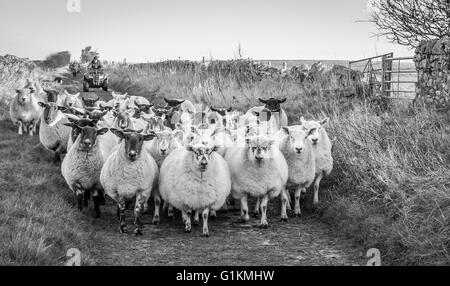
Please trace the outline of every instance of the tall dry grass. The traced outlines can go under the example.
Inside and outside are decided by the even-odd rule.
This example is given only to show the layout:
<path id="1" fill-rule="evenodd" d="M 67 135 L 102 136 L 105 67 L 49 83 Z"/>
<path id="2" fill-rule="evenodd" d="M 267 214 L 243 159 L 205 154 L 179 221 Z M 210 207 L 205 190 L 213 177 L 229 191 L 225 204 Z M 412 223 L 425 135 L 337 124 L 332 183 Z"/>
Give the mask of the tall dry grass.
<path id="1" fill-rule="evenodd" d="M 298 123 L 301 116 L 318 119 L 327 116 L 332 120 L 327 128 L 330 135 L 336 141 L 333 152 L 335 162 L 333 174 L 325 181 L 321 194 L 322 203 L 318 213 L 320 217 L 338 232 L 345 234 L 367 247 L 380 248 L 384 264 L 418 265 L 450 264 L 450 115 L 438 113 L 424 107 L 412 108 L 409 103 L 368 98 L 365 93 L 359 94 L 349 89 L 344 89 L 334 77 L 319 78 L 315 83 L 302 84 L 281 78 L 264 78 L 253 81 L 243 80 L 239 77 L 239 72 L 226 74 L 202 72 L 192 68 L 184 62 L 180 64 L 181 68 L 174 68 L 175 63 L 171 62 L 166 68 L 146 66 L 110 66 L 108 70 L 112 88 L 116 90 L 146 97 L 152 101 L 163 104 L 161 97 L 185 98 L 198 103 L 217 106 L 232 106 L 236 109 L 244 111 L 258 103 L 258 97 L 287 97 L 288 101 L 284 106 L 292 125 Z M 182 66 L 189 66 L 184 71 Z"/>

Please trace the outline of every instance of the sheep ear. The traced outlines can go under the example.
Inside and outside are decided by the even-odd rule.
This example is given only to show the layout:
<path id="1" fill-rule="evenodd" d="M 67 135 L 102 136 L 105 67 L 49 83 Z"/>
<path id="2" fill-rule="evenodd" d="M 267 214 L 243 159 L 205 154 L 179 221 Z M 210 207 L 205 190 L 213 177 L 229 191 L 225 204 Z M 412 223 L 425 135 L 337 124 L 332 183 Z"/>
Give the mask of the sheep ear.
<path id="1" fill-rule="evenodd" d="M 153 139 L 156 135 L 155 132 L 151 131 L 147 134 L 143 135 L 143 140 L 145 141 L 149 141 Z"/>
<path id="2" fill-rule="evenodd" d="M 280 104 L 285 102 L 287 99 L 288 98 L 284 98 L 280 100 L 278 100 L 278 104 L 279 102 Z"/>
<path id="3" fill-rule="evenodd" d="M 268 101 L 269 100 L 266 100 L 259 98 L 259 101 L 262 103 L 266 104 Z"/>
<path id="4" fill-rule="evenodd" d="M 138 100 L 134 100 L 134 103 L 139 109 L 141 105 L 136 101 Z"/>
<path id="5" fill-rule="evenodd" d="M 328 123 L 329 119 L 328 117 L 320 121 L 318 122 L 323 126 Z"/>
<path id="6" fill-rule="evenodd" d="M 120 130 L 118 130 L 114 128 L 110 128 L 109 130 L 118 137 L 122 139 L 126 138 L 125 137 L 122 131 Z"/>
<path id="7" fill-rule="evenodd" d="M 71 128 L 73 127 L 73 124 L 71 123 L 63 123 L 63 125 L 64 125 Z"/>
<path id="8" fill-rule="evenodd" d="M 42 107 L 43 108 L 47 107 L 46 106 L 46 104 L 42 102 L 38 102 L 38 105 Z"/>
<path id="9" fill-rule="evenodd" d="M 290 134 L 290 131 L 288 127 L 286 126 L 282 126 L 282 130 L 288 135 Z"/>
<path id="10" fill-rule="evenodd" d="M 63 106 L 58 105 L 57 108 L 59 110 L 64 112 L 67 111 L 67 108 Z"/>
<path id="11" fill-rule="evenodd" d="M 210 108 L 211 111 L 218 112 L 218 110 L 212 106 Z"/>
<path id="12" fill-rule="evenodd" d="M 110 130 L 107 128 L 103 128 L 98 130 L 97 131 L 97 136 L 100 136 L 108 132 Z"/>

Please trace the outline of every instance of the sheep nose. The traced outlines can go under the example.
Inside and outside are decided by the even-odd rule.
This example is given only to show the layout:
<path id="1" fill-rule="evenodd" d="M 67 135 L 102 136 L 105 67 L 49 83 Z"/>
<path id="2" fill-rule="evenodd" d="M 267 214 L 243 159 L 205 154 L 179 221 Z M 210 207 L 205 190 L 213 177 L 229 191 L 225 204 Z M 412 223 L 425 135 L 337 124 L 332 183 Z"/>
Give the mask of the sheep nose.
<path id="1" fill-rule="evenodd" d="M 296 152 L 299 154 L 303 151 L 303 147 L 298 147 L 300 148 L 295 148 Z"/>
<path id="2" fill-rule="evenodd" d="M 318 140 L 319 139 L 312 139 L 313 144 L 317 144 Z"/>
<path id="3" fill-rule="evenodd" d="M 137 154 L 136 151 L 132 150 L 130 152 L 129 150 L 128 156 L 131 158 L 135 158 Z"/>
<path id="4" fill-rule="evenodd" d="M 206 162 L 201 162 L 200 164 L 201 168 L 205 169 L 207 167 L 208 163 Z"/>
<path id="5" fill-rule="evenodd" d="M 84 144 L 90 146 L 91 144 L 91 140 L 89 139 L 85 139 L 83 142 Z"/>
<path id="6" fill-rule="evenodd" d="M 168 151 L 165 149 L 160 149 L 161 153 L 164 154 Z"/>

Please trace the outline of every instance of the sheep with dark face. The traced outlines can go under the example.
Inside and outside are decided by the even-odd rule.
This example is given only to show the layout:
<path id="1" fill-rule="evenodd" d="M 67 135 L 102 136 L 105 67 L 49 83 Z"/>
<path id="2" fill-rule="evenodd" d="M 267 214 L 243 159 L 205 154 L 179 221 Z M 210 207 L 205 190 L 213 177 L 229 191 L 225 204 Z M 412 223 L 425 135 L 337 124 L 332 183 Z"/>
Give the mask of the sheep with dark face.
<path id="1" fill-rule="evenodd" d="M 100 172 L 104 162 L 102 154 L 100 150 L 97 137 L 105 134 L 108 130 L 107 128 L 97 129 L 92 122 L 88 122 L 85 118 L 81 120 L 71 123 L 66 123 L 67 127 L 71 127 L 77 129 L 78 136 L 63 161 L 61 167 L 62 174 L 67 184 L 71 190 L 75 192 L 77 198 L 78 208 L 81 212 L 83 206 L 86 207 L 91 193 L 93 194 L 95 217 L 100 217 L 100 206 L 103 196 L 103 189 L 100 183 Z"/>
<path id="2" fill-rule="evenodd" d="M 260 106 L 254 107 L 248 110 L 246 114 L 247 117 L 256 116 L 258 117 L 259 121 L 267 121 L 271 119 L 271 117 L 275 117 L 276 123 L 277 128 L 279 129 L 283 126 L 288 126 L 288 121 L 286 113 L 280 105 L 285 102 L 287 98 L 281 99 L 269 98 L 271 99 L 261 99 L 260 97 L 259 101 L 265 104 L 264 106 Z"/>
<path id="3" fill-rule="evenodd" d="M 126 202 L 132 200 L 135 196 L 136 202 L 134 211 L 135 217 L 135 229 L 134 233 L 141 236 L 143 227 L 140 218 L 144 206 L 151 194 L 153 188 L 157 183 L 159 169 L 155 161 L 149 153 L 142 149 L 143 143 L 153 139 L 155 135 L 154 133 L 140 134 L 141 131 L 110 129 L 112 133 L 119 137 L 122 141 L 119 146 L 107 159 L 101 171 L 100 178 L 101 183 L 107 193 L 117 204 L 117 212 L 120 223 L 120 233 L 126 233 L 127 229 L 124 212 L 126 207 Z"/>
<path id="4" fill-rule="evenodd" d="M 29 89 L 28 88 L 16 90 L 16 95 L 12 101 L 10 107 L 10 117 L 14 124 L 18 126 L 18 134 L 22 136 L 23 132 L 28 133 L 31 137 L 36 131 L 36 127 L 40 119 L 42 112 L 42 110 L 38 103 L 38 100 L 35 94 L 35 90 L 31 88 Z"/>
<path id="5" fill-rule="evenodd" d="M 65 123 L 69 123 L 68 119 L 64 115 L 62 112 L 68 110 L 64 107 L 57 104 L 53 102 L 46 103 L 40 102 L 38 104 L 43 108 L 42 117 L 41 115 L 39 134 L 40 141 L 45 148 L 54 152 L 54 162 L 60 160 L 60 156 L 67 151 L 67 145 L 70 134 L 70 127 L 66 126 Z"/>
<path id="6" fill-rule="evenodd" d="M 320 121 L 315 121 L 313 120 L 307 121 L 301 116 L 301 124 L 308 134 L 308 138 L 312 144 L 312 149 L 314 153 L 315 159 L 315 166 L 314 193 L 314 197 L 313 202 L 314 206 L 317 206 L 319 201 L 318 196 L 319 186 L 321 181 L 324 176 L 328 176 L 331 172 L 333 168 L 332 145 L 330 140 L 324 127 L 330 119 L 326 118 Z"/>

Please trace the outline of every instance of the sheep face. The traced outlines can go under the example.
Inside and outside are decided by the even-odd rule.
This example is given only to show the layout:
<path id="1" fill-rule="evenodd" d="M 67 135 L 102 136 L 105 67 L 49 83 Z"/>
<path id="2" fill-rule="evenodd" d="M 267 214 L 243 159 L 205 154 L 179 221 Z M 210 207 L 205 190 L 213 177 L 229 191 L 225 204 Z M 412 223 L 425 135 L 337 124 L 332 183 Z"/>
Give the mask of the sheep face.
<path id="1" fill-rule="evenodd" d="M 248 147 L 248 156 L 249 160 L 255 163 L 261 163 L 265 160 L 269 160 L 272 156 L 272 149 L 274 145 L 275 141 L 266 137 L 262 136 L 252 136 L 246 138 L 246 144 Z"/>
<path id="2" fill-rule="evenodd" d="M 111 93 L 111 94 L 113 98 L 113 101 L 114 105 L 119 102 L 123 101 L 130 98 L 131 97 L 127 94 L 129 93 L 122 94 L 118 94 L 114 92 Z"/>
<path id="3" fill-rule="evenodd" d="M 212 153 L 217 150 L 217 146 L 211 147 L 201 144 L 197 144 L 195 145 L 190 145 L 185 148 L 189 151 L 192 152 L 192 157 L 194 165 L 202 172 L 205 172 L 208 166 L 210 159 L 211 161 Z"/>
<path id="4" fill-rule="evenodd" d="M 164 97 L 165 102 L 166 102 L 168 107 L 179 107 L 179 105 L 180 105 L 186 100 L 174 99 L 168 99 Z"/>
<path id="5" fill-rule="evenodd" d="M 47 103 L 39 102 L 38 104 L 44 109 L 43 112 L 43 117 L 46 124 L 51 124 L 56 118 L 59 110 L 60 111 L 65 111 L 68 109 L 64 107 L 56 104 L 57 103 L 51 102 Z"/>
<path id="6" fill-rule="evenodd" d="M 84 127 L 88 126 L 93 127 L 97 126 L 96 125 L 92 120 L 85 118 L 79 119 L 77 120 L 70 117 L 68 117 L 68 121 L 69 119 L 70 123 L 65 123 L 63 124 L 71 128 L 72 128 L 71 134 L 72 142 L 75 142 L 77 138 L 81 132 L 81 128 L 77 128 L 77 126 Z"/>
<path id="7" fill-rule="evenodd" d="M 306 140 L 308 139 L 308 135 L 304 129 L 292 129 L 288 127 L 282 127 L 283 131 L 287 134 L 288 138 L 288 148 L 292 148 L 290 149 L 297 154 L 302 154 L 305 149 Z"/>
<path id="8" fill-rule="evenodd" d="M 99 98 L 96 94 L 89 94 L 89 96 L 83 96 L 82 99 L 83 105 L 89 107 L 94 107 L 96 102 L 100 99 Z"/>
<path id="9" fill-rule="evenodd" d="M 263 99 L 259 98 L 259 101 L 264 104 L 265 104 L 265 109 L 266 109 L 271 112 L 280 112 L 281 108 L 281 104 L 285 102 L 286 100 L 286 98 L 280 100 L 278 99 L 273 98 L 267 99 Z"/>
<path id="10" fill-rule="evenodd" d="M 221 116 L 225 116 L 227 114 L 232 111 L 232 107 L 226 108 L 216 108 L 212 106 L 211 105 L 210 109 L 215 112 L 219 113 Z"/>
<path id="11" fill-rule="evenodd" d="M 78 146 L 78 150 L 84 152 L 89 152 L 95 145 L 97 141 L 97 136 L 99 136 L 105 134 L 108 130 L 108 128 L 103 128 L 98 130 L 96 127 L 93 127 L 89 125 L 85 126 L 80 126 L 77 124 L 75 124 L 75 128 L 78 129 L 80 140 Z"/>
<path id="12" fill-rule="evenodd" d="M 129 110 L 121 111 L 113 110 L 113 114 L 115 118 L 116 116 L 118 128 L 119 127 L 123 129 L 124 129 L 128 128 L 131 124 L 132 121 L 131 118 L 135 112 L 135 110 L 133 109 L 127 109 Z"/>
<path id="13" fill-rule="evenodd" d="M 173 148 L 173 141 L 175 137 L 176 136 L 180 133 L 182 133 L 182 131 L 178 130 L 173 131 L 165 130 L 163 131 L 159 131 L 155 133 L 156 135 L 157 140 L 156 142 L 157 146 L 160 156 L 167 156 L 172 148 Z"/>
<path id="14" fill-rule="evenodd" d="M 18 100 L 19 104 L 23 104 L 22 105 L 29 103 L 31 100 L 31 95 L 34 91 L 30 89 L 23 89 L 21 90 L 16 90 Z"/>
<path id="15" fill-rule="evenodd" d="M 145 114 L 150 114 L 150 108 L 154 105 L 152 104 L 142 104 L 138 103 L 135 99 L 134 104 L 136 105 L 140 112 L 147 113 Z"/>
<path id="16" fill-rule="evenodd" d="M 111 128 L 110 131 L 120 138 L 125 141 L 125 156 L 128 160 L 133 161 L 139 158 L 140 153 L 141 154 L 143 142 L 152 140 L 155 136 L 155 132 L 151 132 L 148 134 L 139 134 L 143 130 L 135 131 L 129 130 L 123 131 Z"/>
<path id="17" fill-rule="evenodd" d="M 320 140 L 321 137 L 320 132 L 324 125 L 328 122 L 329 118 L 326 118 L 320 121 L 307 121 L 302 117 L 300 120 L 302 125 L 304 129 L 307 133 L 308 134 L 308 138 L 311 142 L 314 145 L 318 144 Z"/>
<path id="18" fill-rule="evenodd" d="M 169 112 L 169 108 L 163 107 L 154 106 L 153 108 L 152 106 L 152 110 L 157 117 L 159 117 L 164 118 Z"/>
<path id="19" fill-rule="evenodd" d="M 76 105 L 79 99 L 80 93 L 72 94 L 70 94 L 66 92 L 66 97 L 64 101 L 64 105 L 68 107 L 71 107 Z"/>

